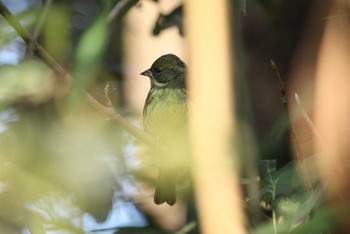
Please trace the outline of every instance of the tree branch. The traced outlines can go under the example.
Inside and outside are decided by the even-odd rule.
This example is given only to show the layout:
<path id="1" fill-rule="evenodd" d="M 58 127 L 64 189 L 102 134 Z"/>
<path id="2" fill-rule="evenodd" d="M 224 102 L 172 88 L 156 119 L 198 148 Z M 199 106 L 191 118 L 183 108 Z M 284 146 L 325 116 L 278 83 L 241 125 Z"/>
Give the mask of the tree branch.
<path id="1" fill-rule="evenodd" d="M 4 4 L 0 0 L 0 13 L 5 19 L 14 29 L 21 37 L 27 45 L 33 45 L 33 52 L 49 66 L 58 76 L 58 78 L 64 78 L 71 79 L 71 75 L 59 64 L 50 56 L 40 44 L 35 41 L 32 41 L 31 35 L 20 23 Z M 150 136 L 140 129 L 130 123 L 111 107 L 107 107 L 100 103 L 90 94 L 86 92 L 86 100 L 89 105 L 94 109 L 100 113 L 115 121 L 126 131 L 145 144 L 154 149 L 157 145 L 155 140 Z M 122 1 L 117 4 L 121 3 L 125 4 L 125 1 Z M 119 15 L 123 13 L 123 11 L 119 11 Z M 127 0 L 133 2 L 136 0 Z"/>
<path id="2" fill-rule="evenodd" d="M 107 117 L 115 121 L 126 131 L 130 134 L 137 138 L 139 140 L 152 148 L 156 148 L 156 141 L 150 136 L 140 129 L 135 126 L 131 124 L 123 117 L 117 112 L 115 111 L 113 107 L 107 107 L 103 105 L 94 98 L 91 94 L 87 93 L 86 94 L 86 99 L 88 104 L 98 112 Z"/>
<path id="3" fill-rule="evenodd" d="M 31 45 L 34 53 L 40 58 L 50 67 L 51 67 L 58 77 L 63 78 L 67 73 L 64 68 L 57 63 L 44 49 L 42 46 L 35 41 L 34 40 L 33 42 L 30 34 L 20 23 L 9 10 L 0 0 L 0 13 L 5 19 L 21 37 L 27 45 Z"/>
<path id="4" fill-rule="evenodd" d="M 290 120 L 289 113 L 289 108 L 287 98 L 286 90 L 278 68 L 274 61 L 271 58 L 270 62 L 272 68 L 275 73 L 277 81 L 278 81 L 283 105 L 287 114 L 287 116 L 289 123 L 291 134 L 291 140 L 297 160 L 301 168 L 301 172 L 303 173 L 304 177 L 304 182 L 308 189 L 312 189 L 312 184 L 307 169 L 305 165 L 305 158 L 302 152 L 298 136 L 297 135 L 295 127 L 292 124 Z"/>

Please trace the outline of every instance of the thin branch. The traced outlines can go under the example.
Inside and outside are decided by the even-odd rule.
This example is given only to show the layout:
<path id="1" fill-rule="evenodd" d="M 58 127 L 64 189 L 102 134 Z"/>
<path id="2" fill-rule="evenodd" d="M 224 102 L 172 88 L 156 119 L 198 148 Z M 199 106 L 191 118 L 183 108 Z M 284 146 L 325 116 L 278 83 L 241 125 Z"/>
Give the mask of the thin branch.
<path id="1" fill-rule="evenodd" d="M 30 45 L 30 43 L 33 43 L 34 49 L 34 53 L 40 58 L 47 64 L 48 64 L 55 73 L 59 75 L 66 75 L 65 77 L 69 79 L 71 78 L 71 75 L 59 64 L 50 56 L 40 44 L 36 42 L 32 42 L 32 38 L 30 34 L 17 20 L 4 4 L 0 0 L 0 13 L 5 19 L 16 31 L 20 35 L 27 45 Z M 103 115 L 104 115 L 115 121 L 127 132 L 132 135 L 145 144 L 155 149 L 157 145 L 155 140 L 150 136 L 140 129 L 135 126 L 131 124 L 111 107 L 107 107 L 97 101 L 93 96 L 86 92 L 86 100 L 89 105 L 94 109 Z M 59 78 L 63 78 L 63 76 L 58 76 Z"/>
<path id="2" fill-rule="evenodd" d="M 32 43 L 33 51 L 39 58 L 40 58 L 50 67 L 51 67 L 59 78 L 64 78 L 67 73 L 64 68 L 60 65 L 46 52 L 42 46 L 35 41 L 32 41 L 32 38 L 30 34 L 20 23 L 4 4 L 0 0 L 0 13 L 5 19 L 21 37 L 27 45 L 31 45 Z"/>
<path id="3" fill-rule="evenodd" d="M 271 66 L 272 68 L 276 76 L 275 76 L 279 84 L 280 91 L 282 98 L 282 102 L 284 106 L 286 111 L 288 111 L 288 104 L 287 100 L 286 91 L 283 81 L 280 75 L 279 68 L 278 70 L 277 66 L 273 60 L 272 59 L 270 60 Z"/>
<path id="4" fill-rule="evenodd" d="M 308 189 L 312 189 L 312 183 L 311 185 L 310 177 L 304 163 L 305 159 L 301 149 L 300 143 L 295 128 L 291 123 L 290 119 L 289 118 L 289 110 L 286 91 L 285 87 L 278 68 L 274 61 L 271 58 L 270 63 L 271 61 L 271 66 L 276 76 L 276 78 L 279 84 L 280 91 L 282 98 L 282 102 L 284 106 L 286 112 L 290 127 L 291 135 L 291 139 L 295 154 L 301 168 L 301 171 L 304 176 L 305 185 L 306 185 Z"/>
<path id="5" fill-rule="evenodd" d="M 279 87 L 282 99 L 282 102 L 284 106 L 285 110 L 287 114 L 287 117 L 289 121 L 290 122 L 288 114 L 289 111 L 287 98 L 286 91 L 285 87 L 278 68 L 274 61 L 271 58 L 270 63 L 271 61 L 271 66 L 276 76 L 275 76 L 279 84 Z M 291 135 L 293 146 L 294 147 L 297 158 L 299 161 L 303 161 L 304 159 L 304 157 L 301 151 L 300 144 L 294 127 L 289 122 L 291 130 Z"/>
<path id="6" fill-rule="evenodd" d="M 288 120 L 289 120 L 288 111 L 289 113 L 288 103 L 287 98 L 286 91 L 282 78 L 281 78 L 279 70 L 277 66 L 271 58 L 270 63 L 271 61 L 271 66 L 274 72 L 275 72 L 276 78 L 279 84 L 279 87 L 282 99 L 282 102 L 286 111 Z M 291 123 L 288 124 L 290 124 L 291 134 L 291 138 L 292 142 L 297 158 L 300 162 L 304 160 L 304 157 L 302 153 L 298 137 L 297 136 L 295 128 L 293 127 Z"/>
<path id="7" fill-rule="evenodd" d="M 123 117 L 117 112 L 115 110 L 113 107 L 107 107 L 103 105 L 94 98 L 91 94 L 87 93 L 86 94 L 86 99 L 88 104 L 94 109 L 98 112 L 107 117 L 115 121 L 126 131 L 130 134 L 137 138 L 139 140 L 152 148 L 156 148 L 157 147 L 157 143 L 156 142 L 153 138 L 137 127 L 131 124 Z"/>
<path id="8" fill-rule="evenodd" d="M 112 88 L 110 84 L 110 82 L 107 82 L 104 88 L 104 94 L 106 101 L 106 103 L 107 107 L 111 107 L 113 106 L 110 95 L 111 95 L 112 92 L 116 90 L 116 88 Z"/>
<path id="9" fill-rule="evenodd" d="M 0 8 L 1 14 L 9 24 L 13 27 L 26 43 L 27 44 L 31 43 L 30 42 L 30 35 L 28 31 L 22 27 L 22 26 L 16 19 L 6 6 L 0 0 Z"/>

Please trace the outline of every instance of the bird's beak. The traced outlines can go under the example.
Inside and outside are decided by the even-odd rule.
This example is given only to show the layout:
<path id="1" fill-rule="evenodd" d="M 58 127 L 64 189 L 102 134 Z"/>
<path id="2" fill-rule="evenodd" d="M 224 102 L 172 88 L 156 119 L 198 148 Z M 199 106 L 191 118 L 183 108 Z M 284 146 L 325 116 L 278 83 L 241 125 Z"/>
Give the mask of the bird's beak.
<path id="1" fill-rule="evenodd" d="M 152 74 L 150 70 L 151 69 L 146 70 L 139 74 L 144 76 L 151 77 L 152 75 Z"/>

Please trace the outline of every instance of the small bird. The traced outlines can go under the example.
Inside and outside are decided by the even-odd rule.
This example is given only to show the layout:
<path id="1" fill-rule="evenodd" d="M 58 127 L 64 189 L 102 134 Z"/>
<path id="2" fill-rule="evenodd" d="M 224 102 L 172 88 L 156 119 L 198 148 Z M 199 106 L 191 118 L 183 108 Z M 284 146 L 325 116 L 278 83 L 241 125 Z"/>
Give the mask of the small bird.
<path id="1" fill-rule="evenodd" d="M 154 203 L 159 205 L 165 202 L 172 206 L 176 201 L 176 186 L 178 174 L 186 163 L 188 153 L 187 126 L 187 105 L 185 77 L 187 69 L 185 63 L 176 56 L 172 54 L 167 54 L 160 57 L 152 64 L 151 68 L 140 74 L 150 78 L 151 87 L 144 105 L 143 114 L 144 131 L 151 135 L 165 150 L 157 152 L 155 148 L 156 161 L 159 168 L 159 175 L 154 197 Z"/>

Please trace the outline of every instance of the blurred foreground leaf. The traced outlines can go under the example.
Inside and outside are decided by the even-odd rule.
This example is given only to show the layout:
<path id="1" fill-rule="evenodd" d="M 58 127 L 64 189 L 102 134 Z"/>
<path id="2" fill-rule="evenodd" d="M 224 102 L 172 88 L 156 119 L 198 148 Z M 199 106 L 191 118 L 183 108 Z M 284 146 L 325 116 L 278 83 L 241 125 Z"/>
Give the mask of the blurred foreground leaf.
<path id="1" fill-rule="evenodd" d="M 41 62 L 36 60 L 32 60 L 28 61 L 25 61 L 18 66 L 4 66 L 0 67 L 0 107 L 3 107 L 18 100 L 25 99 L 31 102 L 38 103 L 42 102 L 46 100 L 51 96 L 54 83 L 53 75 L 51 70 L 47 66 Z"/>
<path id="2" fill-rule="evenodd" d="M 272 212 L 272 222 L 261 225 L 251 233 L 260 233 L 261 234 L 268 233 L 294 233 L 294 229 L 299 228 L 309 223 L 315 216 L 317 217 L 319 210 L 324 204 L 324 192 L 322 186 L 314 186 L 313 190 L 307 190 L 304 186 L 303 181 L 300 175 L 299 167 L 297 162 L 292 162 L 278 170 L 272 160 L 264 160 L 262 164 L 264 169 L 261 184 L 261 189 L 260 193 L 261 199 Z M 333 225 L 330 222 L 329 225 Z"/>
<path id="3" fill-rule="evenodd" d="M 107 12 L 102 12 L 100 16 L 96 20 L 89 30 L 84 34 L 78 46 L 76 54 L 75 63 L 73 74 L 73 83 L 72 85 L 69 104 L 71 108 L 75 108 L 78 102 L 82 101 L 85 97 L 85 91 L 91 86 L 96 79 L 101 66 L 106 47 L 108 30 Z"/>
<path id="4" fill-rule="evenodd" d="M 120 129 L 112 127 L 109 123 L 95 113 L 86 111 L 81 115 L 58 120 L 52 117 L 54 113 L 48 113 L 36 107 L 35 111 L 23 111 L 17 120 L 6 124 L 6 129 L 0 135 L 0 233 L 10 233 L 2 231 L 1 226 L 14 226 L 19 230 L 26 227 L 33 233 L 42 233 L 49 230 L 69 230 L 78 233 L 83 227 L 81 221 L 83 212 L 89 213 L 98 220 L 104 220 L 112 206 L 114 192 L 120 189 L 119 176 L 124 170 L 122 161 L 118 160 L 119 154 L 122 150 L 123 140 Z"/>
<path id="5" fill-rule="evenodd" d="M 42 36 L 43 38 L 43 46 L 45 49 L 58 63 L 63 64 L 67 63 L 67 59 L 71 54 L 72 26 L 71 28 L 72 15 L 71 8 L 67 6 L 57 4 L 50 7 L 50 13 L 46 16 L 43 28 Z"/>

